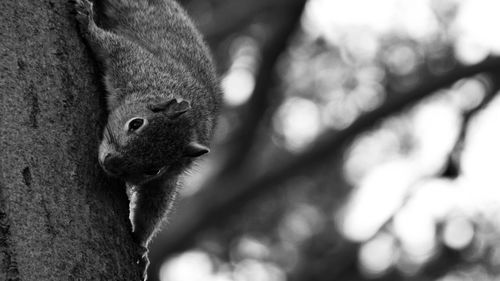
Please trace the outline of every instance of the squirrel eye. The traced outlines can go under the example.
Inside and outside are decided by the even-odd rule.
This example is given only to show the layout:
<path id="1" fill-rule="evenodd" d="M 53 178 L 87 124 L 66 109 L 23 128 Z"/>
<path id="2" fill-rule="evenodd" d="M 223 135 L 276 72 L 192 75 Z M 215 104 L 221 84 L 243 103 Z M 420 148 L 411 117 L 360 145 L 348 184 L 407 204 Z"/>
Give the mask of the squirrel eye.
<path id="1" fill-rule="evenodd" d="M 130 120 L 128 124 L 128 130 L 129 132 L 133 132 L 137 130 L 142 127 L 144 123 L 144 119 L 140 118 L 133 118 L 135 119 Z"/>
<path id="2" fill-rule="evenodd" d="M 167 168 L 167 166 L 164 166 L 160 168 L 153 168 L 143 171 L 144 175 L 148 176 L 155 176 L 163 173 Z"/>
<path id="3" fill-rule="evenodd" d="M 152 176 L 156 175 L 160 173 L 161 169 L 150 169 L 152 170 L 148 170 L 144 171 L 144 174 L 148 176 Z"/>

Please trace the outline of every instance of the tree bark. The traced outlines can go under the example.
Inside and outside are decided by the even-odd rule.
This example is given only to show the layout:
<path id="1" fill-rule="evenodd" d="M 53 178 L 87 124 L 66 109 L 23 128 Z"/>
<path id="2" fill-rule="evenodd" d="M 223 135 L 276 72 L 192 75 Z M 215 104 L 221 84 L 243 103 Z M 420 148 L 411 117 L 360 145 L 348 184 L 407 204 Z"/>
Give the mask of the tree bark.
<path id="1" fill-rule="evenodd" d="M 105 119 L 104 102 L 98 76 L 90 59 L 90 53 L 78 34 L 70 3 L 63 1 L 39 0 L 1 0 L 0 5 L 0 90 L 0 280 L 108 280 L 140 280 L 140 269 L 136 262 L 136 247 L 132 240 L 128 215 L 128 201 L 121 184 L 107 179 L 97 163 L 97 148 L 101 132 L 100 125 Z"/>

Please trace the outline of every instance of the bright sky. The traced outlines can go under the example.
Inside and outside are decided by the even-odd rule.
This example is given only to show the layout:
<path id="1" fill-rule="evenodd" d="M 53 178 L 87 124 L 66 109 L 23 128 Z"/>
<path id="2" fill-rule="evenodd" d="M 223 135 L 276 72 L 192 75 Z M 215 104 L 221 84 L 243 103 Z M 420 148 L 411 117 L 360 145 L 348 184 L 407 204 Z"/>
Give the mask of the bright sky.
<path id="1" fill-rule="evenodd" d="M 494 0 L 439 0 L 435 1 L 429 0 L 410 1 L 404 0 L 379 0 L 375 1 L 363 0 L 352 0 L 348 1 L 338 0 L 314 0 L 310 2 L 304 22 L 304 25 L 309 32 L 323 35 L 334 43 L 343 39 L 342 28 L 367 28 L 378 34 L 393 32 L 399 32 L 417 39 L 425 39 L 439 28 L 430 6 L 445 7 L 452 3 L 459 3 L 461 7 L 456 18 L 453 29 L 457 38 L 457 46 L 458 54 L 464 61 L 472 63 L 482 59 L 489 51 L 500 52 L 500 36 L 494 36 L 498 31 L 500 24 L 500 18 L 497 13 L 500 9 L 500 1 Z"/>
<path id="2" fill-rule="evenodd" d="M 496 13 L 500 8 L 500 2 L 495 0 L 444 0 L 440 1 L 422 0 L 417 1 L 397 0 L 379 0 L 375 1 L 361 0 L 344 1 L 340 0 L 314 0 L 309 4 L 306 16 L 306 26 L 311 28 L 311 32 L 316 32 L 322 34 L 335 41 L 338 37 L 338 29 L 344 27 L 366 27 L 377 33 L 402 32 L 417 39 L 425 37 L 436 31 L 437 23 L 430 8 L 432 3 L 436 3 L 435 6 L 445 6 L 449 3 L 458 2 L 461 6 L 456 21 L 458 36 L 466 36 L 476 43 L 489 48 L 500 49 L 500 39 L 490 35 L 495 34 L 496 27 L 500 24 L 500 20 Z"/>
<path id="3" fill-rule="evenodd" d="M 345 27 L 351 28 L 356 27 L 368 28 L 377 33 L 386 33 L 396 31 L 407 32 L 413 36 L 418 37 L 427 35 L 436 28 L 436 24 L 432 17 L 428 8 L 429 4 L 429 0 L 412 1 L 402 0 L 379 0 L 375 1 L 359 0 L 341 1 L 343 0 L 314 0 L 309 4 L 305 20 L 306 26 L 310 31 L 325 35 L 331 40 L 335 42 L 340 39 L 341 33 L 339 29 Z"/>

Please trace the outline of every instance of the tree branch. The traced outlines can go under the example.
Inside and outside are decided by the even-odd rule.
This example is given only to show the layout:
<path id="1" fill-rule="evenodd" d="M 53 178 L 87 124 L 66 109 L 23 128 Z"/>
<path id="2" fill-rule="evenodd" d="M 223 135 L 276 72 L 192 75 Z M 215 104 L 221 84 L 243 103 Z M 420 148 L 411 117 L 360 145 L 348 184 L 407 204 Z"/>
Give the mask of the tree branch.
<path id="1" fill-rule="evenodd" d="M 465 142 L 467 138 L 471 120 L 480 112 L 488 106 L 494 99 L 497 95 L 500 88 L 500 81 L 499 77 L 500 73 L 495 72 L 490 75 L 491 83 L 486 90 L 485 95 L 479 104 L 467 111 L 463 113 L 463 119 L 461 125 L 459 134 L 455 143 L 449 155 L 446 166 L 442 173 L 442 176 L 450 178 L 455 178 L 460 174 L 461 168 L 461 157 L 463 150 Z"/>
<path id="2" fill-rule="evenodd" d="M 104 95 L 99 89 L 99 80 L 82 39 L 78 36 L 76 22 L 70 14 L 74 7 L 67 1 L 28 1 L 6 0 L 0 2 L 0 50 L 5 50 L 0 57 L 0 268 L 0 280 L 21 280 L 25 281 L 52 280 L 139 280 L 141 268 L 135 263 L 137 248 L 130 233 L 130 222 L 128 218 L 128 200 L 121 183 L 107 177 L 97 163 L 97 152 L 100 129 L 96 124 L 105 119 Z"/>
<path id="3" fill-rule="evenodd" d="M 423 84 L 408 92 L 398 94 L 375 110 L 367 113 L 360 117 L 346 129 L 341 131 L 329 130 L 320 137 L 308 149 L 281 165 L 271 164 L 267 172 L 256 178 L 250 178 L 246 175 L 236 174 L 230 177 L 223 178 L 217 185 L 218 193 L 214 194 L 210 188 L 201 191 L 183 204 L 190 207 L 180 208 L 179 215 L 169 227 L 169 231 L 161 240 L 157 240 L 151 248 L 151 260 L 155 261 L 150 268 L 154 273 L 168 256 L 186 249 L 192 246 L 198 235 L 202 230 L 226 220 L 245 206 L 247 202 L 272 190 L 282 187 L 281 183 L 294 176 L 312 171 L 322 165 L 325 159 L 329 159 L 340 154 L 344 148 L 354 137 L 371 128 L 383 119 L 404 109 L 431 95 L 436 91 L 449 85 L 463 78 L 486 72 L 498 71 L 500 67 L 500 58 L 494 57 L 477 64 L 469 66 L 459 66 L 447 73 L 428 80 Z"/>
<path id="4" fill-rule="evenodd" d="M 214 10 L 211 17 L 214 19 L 211 23 L 201 26 L 200 29 L 210 43 L 217 42 L 231 34 L 243 28 L 256 19 L 256 16 L 265 11 L 278 8 L 282 11 L 288 9 L 290 5 L 294 5 L 294 1 L 284 0 L 270 0 L 249 1 L 243 0 L 237 1 L 231 0 L 221 4 Z"/>
<path id="5" fill-rule="evenodd" d="M 300 281 L 304 280 L 313 281 L 348 280 L 359 281 L 389 281 L 416 280 L 429 281 L 438 279 L 455 269 L 482 263 L 479 261 L 472 261 L 466 260 L 460 252 L 447 248 L 443 248 L 439 254 L 421 268 L 417 274 L 411 277 L 406 275 L 395 269 L 390 270 L 389 272 L 379 277 L 366 277 L 358 270 L 357 257 L 349 263 L 347 261 L 343 261 L 344 264 L 348 264 L 350 266 L 336 271 L 341 273 L 331 277 L 326 274 L 332 269 L 325 268 L 325 271 L 323 275 L 317 273 L 318 276 L 322 276 L 322 278 L 311 280 L 310 278 L 294 279 L 290 279 L 293 281 Z M 324 262 L 323 264 L 327 264 L 331 266 L 333 263 Z"/>
<path id="6" fill-rule="evenodd" d="M 241 126 L 238 127 L 230 139 L 238 141 L 230 141 L 234 146 L 230 148 L 229 156 L 222 168 L 223 173 L 236 170 L 242 166 L 246 161 L 249 152 L 253 146 L 257 135 L 259 126 L 266 113 L 273 98 L 270 94 L 275 83 L 275 68 L 280 56 L 286 49 L 290 40 L 296 29 L 302 15 L 307 0 L 294 0 L 290 5 L 289 12 L 277 29 L 269 38 L 262 49 L 262 56 L 256 79 L 255 87 L 249 100 L 243 108 Z"/>

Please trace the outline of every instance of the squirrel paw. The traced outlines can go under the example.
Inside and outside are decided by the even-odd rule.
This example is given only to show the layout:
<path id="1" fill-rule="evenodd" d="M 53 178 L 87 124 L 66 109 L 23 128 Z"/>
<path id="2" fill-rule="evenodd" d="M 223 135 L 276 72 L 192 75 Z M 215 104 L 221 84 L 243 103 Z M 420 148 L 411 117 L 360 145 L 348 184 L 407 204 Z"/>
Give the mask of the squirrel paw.
<path id="1" fill-rule="evenodd" d="M 139 246 L 137 250 L 137 253 L 135 261 L 141 270 L 142 272 L 142 279 L 140 280 L 147 280 L 147 270 L 150 263 L 149 259 L 148 258 L 148 252 L 147 248 L 143 247 L 144 246 Z"/>
<path id="2" fill-rule="evenodd" d="M 72 2 L 74 3 L 76 14 L 76 18 L 80 24 L 82 29 L 84 29 L 88 28 L 89 24 L 94 21 L 93 3 L 87 0 L 73 0 Z"/>

